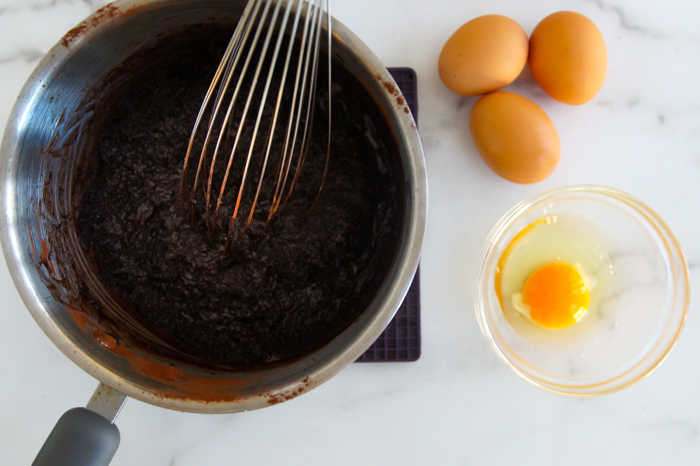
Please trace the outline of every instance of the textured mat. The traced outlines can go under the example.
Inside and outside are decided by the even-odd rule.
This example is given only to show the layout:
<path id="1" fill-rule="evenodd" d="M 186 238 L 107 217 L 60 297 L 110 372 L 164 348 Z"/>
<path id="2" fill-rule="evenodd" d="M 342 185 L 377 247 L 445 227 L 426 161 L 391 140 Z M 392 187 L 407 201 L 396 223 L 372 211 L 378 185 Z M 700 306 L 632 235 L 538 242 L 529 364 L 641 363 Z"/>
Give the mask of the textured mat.
<path id="1" fill-rule="evenodd" d="M 418 270 L 406 297 L 393 319 L 385 330 L 375 342 L 356 362 L 410 362 L 419 359 L 421 352 L 420 301 L 420 274 Z M 410 68 L 388 68 L 401 90 L 417 122 L 418 119 L 417 82 L 415 71 Z"/>

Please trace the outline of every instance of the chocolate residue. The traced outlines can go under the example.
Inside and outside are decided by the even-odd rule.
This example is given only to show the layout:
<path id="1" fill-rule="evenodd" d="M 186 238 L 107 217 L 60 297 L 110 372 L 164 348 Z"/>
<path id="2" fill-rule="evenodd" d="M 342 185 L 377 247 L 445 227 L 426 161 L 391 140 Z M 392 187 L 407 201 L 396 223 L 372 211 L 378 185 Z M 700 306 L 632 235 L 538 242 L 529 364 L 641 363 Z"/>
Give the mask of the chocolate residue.
<path id="1" fill-rule="evenodd" d="M 375 78 L 376 77 L 387 91 L 388 92 L 393 95 L 400 94 L 400 92 L 392 82 L 385 80 L 381 74 L 376 74 Z"/>
<path id="2" fill-rule="evenodd" d="M 127 17 L 135 13 L 135 12 L 142 7 L 134 7 L 123 13 L 119 8 L 110 3 L 98 10 L 87 20 L 82 22 L 65 34 L 60 43 L 67 48 L 75 40 L 90 29 L 95 27 L 107 19 L 113 18 L 122 14 Z"/>

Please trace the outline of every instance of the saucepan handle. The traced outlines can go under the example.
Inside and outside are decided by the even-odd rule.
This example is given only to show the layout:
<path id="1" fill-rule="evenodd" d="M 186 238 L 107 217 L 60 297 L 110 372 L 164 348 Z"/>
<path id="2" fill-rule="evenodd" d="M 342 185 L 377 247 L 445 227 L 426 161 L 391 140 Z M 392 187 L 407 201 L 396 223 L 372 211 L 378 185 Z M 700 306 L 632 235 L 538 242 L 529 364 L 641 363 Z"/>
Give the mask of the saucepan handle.
<path id="1" fill-rule="evenodd" d="M 86 408 L 75 408 L 68 411 L 61 417 L 45 442 L 32 466 L 105 466 L 109 464 L 116 452 L 120 442 L 120 434 L 118 429 L 113 423 L 125 401 L 126 396 L 101 383 Z"/>

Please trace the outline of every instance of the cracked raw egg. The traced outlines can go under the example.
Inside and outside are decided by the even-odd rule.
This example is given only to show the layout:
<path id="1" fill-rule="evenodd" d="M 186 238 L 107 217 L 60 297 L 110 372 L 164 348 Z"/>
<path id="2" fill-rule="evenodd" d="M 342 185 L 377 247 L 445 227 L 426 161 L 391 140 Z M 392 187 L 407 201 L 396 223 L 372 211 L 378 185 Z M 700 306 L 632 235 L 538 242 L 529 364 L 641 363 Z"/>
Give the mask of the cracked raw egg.
<path id="1" fill-rule="evenodd" d="M 495 279 L 496 290 L 504 313 L 513 317 L 520 316 L 543 328 L 558 329 L 572 326 L 588 315 L 590 309 L 595 306 L 604 276 L 611 273 L 611 265 L 607 256 L 581 221 L 572 216 L 550 215 L 528 225 L 514 237 L 500 256 Z"/>

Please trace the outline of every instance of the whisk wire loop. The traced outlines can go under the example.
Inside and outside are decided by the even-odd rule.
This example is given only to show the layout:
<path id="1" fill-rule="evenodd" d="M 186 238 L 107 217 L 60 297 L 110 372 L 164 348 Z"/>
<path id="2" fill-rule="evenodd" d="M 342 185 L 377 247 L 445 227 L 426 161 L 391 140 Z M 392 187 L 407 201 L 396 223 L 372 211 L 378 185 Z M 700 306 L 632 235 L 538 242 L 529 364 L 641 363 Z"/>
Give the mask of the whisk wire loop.
<path id="1" fill-rule="evenodd" d="M 196 137 L 212 96 L 223 76 L 225 83 L 218 90 L 213 112 L 210 118 L 207 133 L 200 158 L 193 188 L 193 194 L 197 187 L 201 170 L 211 136 L 215 127 L 215 121 L 221 105 L 224 93 L 230 83 L 232 70 L 240 57 L 241 42 L 246 40 L 252 20 L 250 21 L 251 12 L 255 6 L 255 10 L 252 14 L 256 15 L 261 2 L 257 1 L 249 1 L 236 28 L 208 90 L 197 117 L 189 142 L 181 177 L 181 201 L 184 209 L 187 202 L 192 202 L 192 198 L 186 199 L 188 165 L 194 146 Z M 232 61 L 231 57 L 236 57 Z"/>
<path id="2" fill-rule="evenodd" d="M 309 97 L 306 101 L 306 115 L 310 116 L 306 119 L 302 139 L 299 157 L 298 157 L 294 175 L 288 192 L 284 202 L 283 207 L 288 201 L 298 180 L 308 148 L 312 128 L 310 122 L 313 118 L 314 111 L 313 100 L 311 97 L 316 95 L 316 88 L 317 80 L 309 80 L 310 89 L 308 93 Z M 320 40 L 320 22 L 314 21 L 319 27 L 312 29 L 312 35 L 309 44 L 309 50 L 307 56 L 307 61 L 305 65 L 305 70 L 309 63 L 308 59 L 313 53 L 312 70 L 311 75 L 317 76 L 318 68 L 318 56 Z M 320 17 L 320 7 L 313 12 Z M 301 89 L 306 90 L 306 81 Z M 307 75 L 305 71 L 304 75 L 305 79 Z"/>
<path id="3" fill-rule="evenodd" d="M 206 217 L 211 226 L 215 225 L 233 162 L 235 153 L 242 136 L 248 114 L 263 63 L 263 58 L 260 59 L 256 68 L 251 89 L 248 94 L 241 118 L 236 133 L 234 143 L 232 147 L 213 218 L 210 215 L 210 197 L 215 169 L 216 159 L 223 137 L 226 133 L 239 93 L 244 83 L 243 79 L 253 59 L 253 53 L 248 53 L 243 68 L 239 77 L 224 120 L 223 126 L 219 134 L 217 144 L 211 164 L 206 193 Z M 256 0 L 266 4 L 258 23 L 254 38 L 251 44 L 251 50 L 255 50 L 260 37 L 263 32 L 269 9 L 272 3 L 277 3 L 272 20 L 273 25 L 279 12 L 280 2 L 267 2 L 263 0 Z M 272 32 L 272 27 L 269 27 L 264 43 L 263 50 L 266 51 Z M 244 184 L 247 173 L 248 165 L 246 164 L 242 184 Z M 238 202 L 235 210 L 237 214 L 238 208 Z M 255 15 L 252 18 L 254 22 Z"/>
<path id="4" fill-rule="evenodd" d="M 299 128 L 304 116 L 303 110 L 305 105 L 305 99 L 306 95 L 313 96 L 312 92 L 307 93 L 306 90 L 309 83 L 309 63 L 312 55 L 314 43 L 314 35 L 316 31 L 317 17 L 320 8 L 315 8 L 312 14 L 310 10 L 310 4 L 307 11 L 307 22 L 301 42 L 301 48 L 306 52 L 300 54 L 297 69 L 297 80 L 295 84 L 295 99 L 290 112 L 290 116 L 285 143 L 285 152 L 288 156 L 284 158 L 283 173 L 281 181 L 279 196 L 275 195 L 275 203 L 271 210 L 271 218 L 281 208 L 280 206 L 287 183 L 297 143 Z M 304 130 L 297 160 L 302 160 L 305 147 L 304 143 L 309 127 L 307 123 Z M 306 115 L 306 123 L 313 119 L 308 105 Z M 285 199 L 285 203 L 291 194 L 294 186 L 291 186 Z M 287 143 L 291 136 L 291 143 L 288 147 Z M 298 173 L 299 165 L 297 165 L 295 173 Z M 309 26 L 308 19 L 312 20 Z M 316 76 L 312 69 L 311 73 Z M 301 77 L 301 83 L 298 82 Z"/>
<path id="5" fill-rule="evenodd" d="M 249 0 L 206 94 L 191 135 L 181 175 L 181 201 L 184 210 L 194 214 L 199 186 L 202 185 L 205 205 L 204 218 L 212 231 L 218 224 L 218 216 L 225 201 L 228 184 L 234 180 L 237 185 L 237 193 L 229 222 L 229 238 L 236 232 L 241 233 L 236 224 L 242 209 L 249 208 L 243 230 L 249 228 L 263 196 L 271 196 L 262 203 L 267 207 L 265 228 L 269 225 L 290 199 L 301 173 L 309 146 L 314 123 L 322 30 L 325 21 L 327 30 L 328 72 L 328 144 L 318 192 L 312 206 L 316 205 L 326 180 L 330 158 L 331 122 L 331 48 L 332 42 L 330 0 Z M 277 164 L 272 179 L 275 189 L 264 189 L 273 153 Z M 193 161 L 192 155 L 200 143 L 201 148 L 193 183 L 187 169 Z M 221 181 L 216 202 L 212 207 L 212 190 Z M 245 158 L 234 163 L 237 153 L 245 151 Z M 228 160 L 218 157 L 225 149 L 228 153 Z M 203 181 L 203 172 L 208 164 L 208 176 Z M 224 165 L 223 176 L 217 174 Z M 240 168 L 233 177 L 234 166 Z M 212 144 L 211 159 L 207 155 Z M 267 133 L 265 137 L 258 134 L 262 131 Z M 206 117 L 209 123 L 204 127 Z"/>

